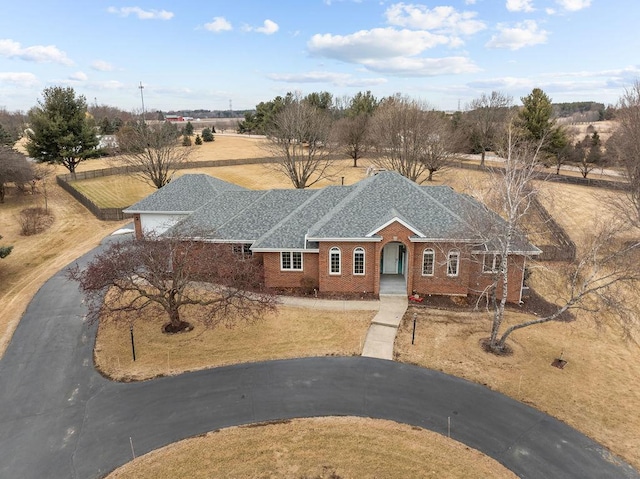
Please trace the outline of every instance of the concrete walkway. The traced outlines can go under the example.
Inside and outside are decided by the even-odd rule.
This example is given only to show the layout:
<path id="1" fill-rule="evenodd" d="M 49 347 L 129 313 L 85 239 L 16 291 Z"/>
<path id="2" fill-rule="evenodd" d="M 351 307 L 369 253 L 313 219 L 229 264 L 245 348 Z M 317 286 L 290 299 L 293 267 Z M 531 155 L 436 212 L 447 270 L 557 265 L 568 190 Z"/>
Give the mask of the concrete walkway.
<path id="1" fill-rule="evenodd" d="M 293 297 L 283 296 L 278 298 L 280 304 L 294 307 L 340 311 L 378 311 L 372 320 L 364 342 L 362 356 L 381 359 L 393 360 L 394 343 L 399 325 L 408 306 L 408 300 L 405 294 L 380 294 L 380 301 L 329 300 L 314 298 Z"/>
<path id="2" fill-rule="evenodd" d="M 408 306 L 408 300 L 406 295 L 402 295 L 394 294 L 392 295 L 380 294 L 380 304 L 378 312 L 373 319 L 365 340 L 362 356 L 381 359 L 393 360 L 394 343 L 398 328 L 405 312 Z"/>

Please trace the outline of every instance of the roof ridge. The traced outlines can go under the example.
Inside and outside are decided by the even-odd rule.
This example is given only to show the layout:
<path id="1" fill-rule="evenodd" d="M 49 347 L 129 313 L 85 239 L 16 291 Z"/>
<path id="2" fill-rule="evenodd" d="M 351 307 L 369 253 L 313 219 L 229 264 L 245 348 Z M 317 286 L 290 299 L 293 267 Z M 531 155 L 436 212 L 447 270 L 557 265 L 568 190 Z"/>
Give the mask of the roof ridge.
<path id="1" fill-rule="evenodd" d="M 302 208 L 309 203 L 313 201 L 331 186 L 326 186 L 328 187 L 321 188 L 317 190 L 310 196 L 287 215 L 275 224 L 267 231 L 260 237 L 255 240 L 256 243 L 262 240 L 267 237 L 292 217 Z"/>
<path id="2" fill-rule="evenodd" d="M 338 202 L 338 203 L 328 210 L 326 214 L 309 228 L 308 232 L 314 229 L 319 229 L 328 223 L 331 218 L 347 204 L 351 201 L 352 197 L 365 188 L 374 181 L 367 181 L 372 180 L 376 177 L 374 176 L 363 179 L 352 185 L 343 186 L 352 190 Z M 341 185 L 340 188 L 343 188 Z"/>

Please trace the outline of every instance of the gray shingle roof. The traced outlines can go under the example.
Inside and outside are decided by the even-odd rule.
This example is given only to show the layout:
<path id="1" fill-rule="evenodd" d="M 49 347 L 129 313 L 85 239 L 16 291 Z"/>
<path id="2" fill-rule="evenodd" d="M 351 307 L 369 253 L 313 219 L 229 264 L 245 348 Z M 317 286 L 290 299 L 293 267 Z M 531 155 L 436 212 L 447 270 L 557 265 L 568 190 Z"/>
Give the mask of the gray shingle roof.
<path id="1" fill-rule="evenodd" d="M 357 238 L 369 235 L 385 224 L 397 217 L 414 228 L 427 238 L 437 239 L 468 238 L 471 233 L 469 226 L 460 216 L 450 209 L 439 199 L 448 194 L 456 195 L 450 188 L 441 186 L 429 187 L 422 187 L 394 172 L 386 171 L 353 185 L 351 193 L 338 204 L 309 231 L 309 238 Z M 436 190 L 436 194 L 429 193 L 432 188 Z"/>
<path id="2" fill-rule="evenodd" d="M 317 242 L 324 240 L 377 238 L 376 232 L 396 218 L 415 231 L 414 238 L 476 242 L 478 249 L 493 249 L 491 245 L 483 245 L 478 236 L 478 224 L 501 222 L 501 218 L 471 197 L 457 193 L 448 186 L 420 186 L 394 172 L 382 172 L 350 186 L 332 186 L 317 190 L 282 190 L 250 191 L 204 175 L 185 175 L 132 207 L 127 211 L 195 211 L 164 234 L 170 234 L 176 230 L 206 232 L 205 236 L 214 240 L 251 243 L 254 250 L 284 250 L 317 248 Z M 536 248 L 523 238 L 516 243 L 517 251 L 536 252 Z"/>
<path id="3" fill-rule="evenodd" d="M 233 191 L 247 191 L 242 187 L 205 174 L 186 174 L 177 178 L 147 197 L 124 210 L 125 213 L 176 212 L 193 212 L 211 200 L 213 196 L 222 192 Z"/>
<path id="4" fill-rule="evenodd" d="M 174 226 L 167 234 L 178 230 L 195 231 L 202 232 L 208 238 L 229 241 L 255 242 L 276 224 L 317 192 L 313 190 L 281 190 L 251 191 L 247 190 L 240 192 L 227 192 L 219 195 L 201 207 L 187 218 Z"/>

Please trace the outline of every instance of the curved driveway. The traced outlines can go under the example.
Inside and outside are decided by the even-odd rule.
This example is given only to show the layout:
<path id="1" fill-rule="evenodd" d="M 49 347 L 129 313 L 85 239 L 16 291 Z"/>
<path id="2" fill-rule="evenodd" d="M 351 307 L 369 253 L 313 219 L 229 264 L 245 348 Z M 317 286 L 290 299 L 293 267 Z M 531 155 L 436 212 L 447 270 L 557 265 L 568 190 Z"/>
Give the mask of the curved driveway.
<path id="1" fill-rule="evenodd" d="M 451 418 L 451 437 L 493 457 L 523 478 L 640 478 L 637 472 L 585 436 L 549 416 L 478 385 L 437 372 L 395 362 L 358 357 L 342 358 L 327 357 L 257 363 L 214 369 L 138 383 L 125 384 L 108 381 L 94 371 L 92 357 L 95 328 L 83 322 L 84 306 L 76 284 L 67 282 L 62 271 L 44 285 L 31 302 L 0 365 L 0 478 L 97 478 L 131 459 L 131 441 L 138 455 L 183 438 L 227 426 L 286 418 L 332 415 L 347 415 L 386 418 L 447 434 L 447 417 Z M 89 260 L 91 253 L 78 261 L 82 264 Z"/>

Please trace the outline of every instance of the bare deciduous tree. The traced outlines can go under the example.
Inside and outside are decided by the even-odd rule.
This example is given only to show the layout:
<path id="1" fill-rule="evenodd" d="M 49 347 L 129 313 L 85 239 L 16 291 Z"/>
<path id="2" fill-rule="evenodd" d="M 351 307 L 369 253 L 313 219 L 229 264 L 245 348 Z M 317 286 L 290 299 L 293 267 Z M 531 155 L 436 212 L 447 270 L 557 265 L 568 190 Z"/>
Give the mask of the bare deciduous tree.
<path id="1" fill-rule="evenodd" d="M 365 156 L 370 146 L 370 142 L 368 134 L 370 119 L 369 115 L 361 114 L 356 116 L 350 116 L 342 118 L 336 121 L 334 125 L 334 137 L 338 143 L 353 161 L 353 167 L 357 167 L 358 160 Z"/>
<path id="2" fill-rule="evenodd" d="M 430 132 L 426 138 L 425 149 L 422 161 L 425 165 L 428 172 L 427 181 L 432 181 L 434 174 L 447 168 L 450 164 L 459 143 L 459 132 L 452 127 L 450 119 L 442 112 L 430 111 L 425 113 L 429 120 L 427 123 L 430 128 Z"/>
<path id="3" fill-rule="evenodd" d="M 410 180 L 417 182 L 424 181 L 424 177 L 429 171 L 428 155 L 432 145 L 438 137 L 438 113 L 429 110 L 420 102 L 396 95 L 383 100 L 377 109 L 372 119 L 371 137 L 377 151 L 377 157 L 373 162 L 380 168 L 396 171 Z"/>
<path id="4" fill-rule="evenodd" d="M 231 326 L 237 321 L 254 321 L 266 313 L 275 309 L 275 297 L 261 291 L 262 267 L 255 258 L 244 259 L 235 254 L 231 245 L 204 243 L 193 239 L 193 235 L 182 235 L 171 237 L 160 237 L 147 234 L 144 239 L 119 241 L 111 244 L 85 267 L 73 266 L 67 270 L 68 279 L 78 281 L 88 303 L 88 318 L 93 321 L 106 317 L 119 318 L 113 313 L 124 312 L 141 312 L 152 305 L 159 306 L 164 312 L 168 321 L 164 331 L 175 332 L 190 328 L 189 319 L 202 321 L 206 327 L 214 327 L 219 324 Z M 190 316 L 183 318 L 183 311 L 187 309 Z"/>
<path id="5" fill-rule="evenodd" d="M 365 92 L 358 92 L 354 97 L 341 97 L 337 103 L 339 104 L 338 112 L 346 115 L 338 120 L 335 125 L 335 130 L 334 137 L 338 143 L 353 160 L 353 167 L 357 167 L 358 160 L 364 156 L 371 148 L 371 139 L 369 134 L 372 115 L 375 111 L 379 102 L 369 91 Z"/>
<path id="6" fill-rule="evenodd" d="M 25 155 L 10 147 L 5 145 L 0 145 L 0 203 L 4 202 L 6 191 L 6 183 L 14 183 L 20 185 L 30 182 L 34 176 L 33 170 Z"/>
<path id="7" fill-rule="evenodd" d="M 481 150 L 481 165 L 484 166 L 485 162 L 485 155 L 486 151 L 494 148 L 496 140 L 502 135 L 509 115 L 509 110 L 512 105 L 512 97 L 503 93 L 497 91 L 493 91 L 488 95 L 484 93 L 478 98 L 473 100 L 467 107 L 466 120 L 469 124 L 475 145 Z"/>
<path id="8" fill-rule="evenodd" d="M 178 141 L 179 133 L 175 125 L 168 122 L 155 125 L 140 122 L 120 129 L 117 134 L 119 151 L 121 151 L 120 164 L 129 167 L 131 175 L 137 177 L 159 189 L 168 183 L 182 164 L 188 160 L 192 148 L 183 145 Z"/>
<path id="9" fill-rule="evenodd" d="M 628 199 L 630 203 L 624 210 L 633 212 L 631 216 L 640 228 L 640 80 L 637 80 L 631 88 L 627 89 L 620 99 L 616 116 L 619 125 L 607 143 L 607 153 L 612 155 L 616 159 L 617 163 L 623 166 L 626 174 Z"/>
<path id="10" fill-rule="evenodd" d="M 555 273 L 563 277 L 563 285 L 558 288 L 557 307 L 552 313 L 503 328 L 505 309 L 509 286 L 509 254 L 519 249 L 523 239 L 522 233 L 525 219 L 537 194 L 536 182 L 540 180 L 535 167 L 545 138 L 533 144 L 518 137 L 513 128 L 509 126 L 505 150 L 501 153 L 505 160 L 504 167 L 492 169 L 492 182 L 486 190 L 488 196 L 481 199 L 488 204 L 502 217 L 503 221 L 477 226 L 477 230 L 483 244 L 490 244 L 501 260 L 491 287 L 492 328 L 487 347 L 494 352 L 503 352 L 507 347 L 507 340 L 513 332 L 523 328 L 556 320 L 566 311 L 579 309 L 592 311 L 607 308 L 623 318 L 626 308 L 621 303 L 618 288 L 625 284 L 637 284 L 640 280 L 640 271 L 632 257 L 640 248 L 640 242 L 622 243 L 619 238 L 628 226 L 625 222 L 614 223 L 609 222 L 599 229 L 592 231 L 572 263 L 560 266 Z"/>
<path id="11" fill-rule="evenodd" d="M 314 106 L 299 98 L 293 98 L 274 118 L 272 123 L 267 131 L 268 144 L 267 149 L 277 157 L 277 162 L 273 163 L 274 169 L 289 178 L 295 188 L 302 189 L 313 185 L 319 181 L 328 177 L 334 160 L 334 146 L 331 140 L 332 120 L 329 112 Z"/>

